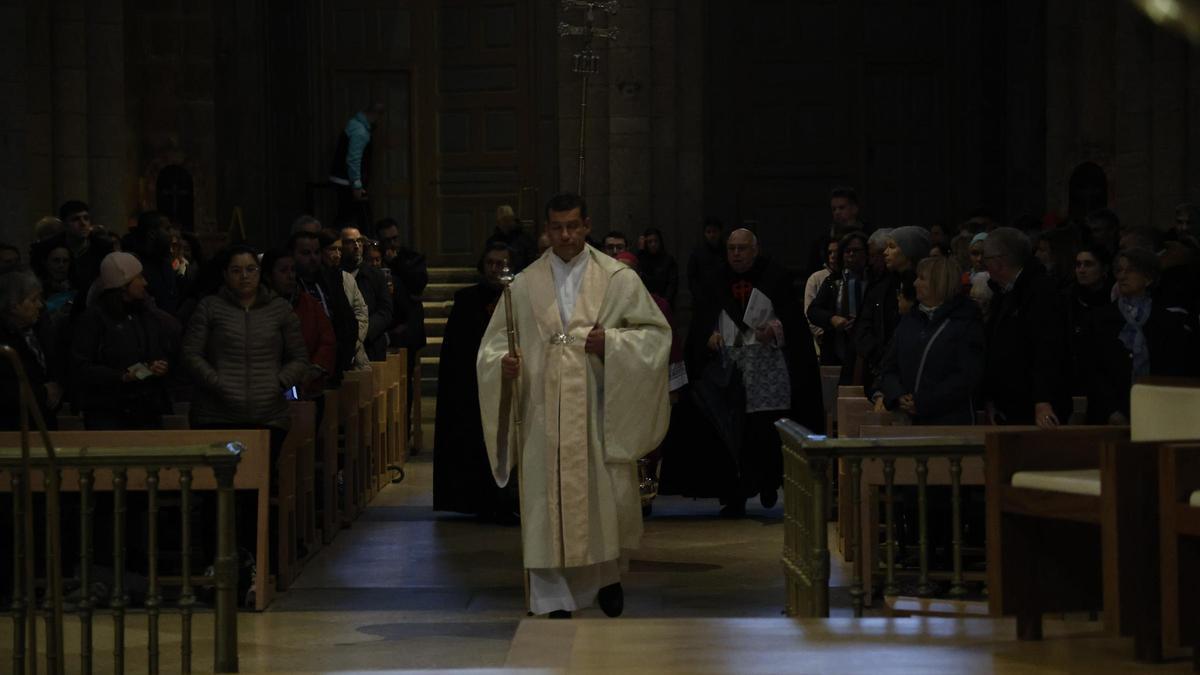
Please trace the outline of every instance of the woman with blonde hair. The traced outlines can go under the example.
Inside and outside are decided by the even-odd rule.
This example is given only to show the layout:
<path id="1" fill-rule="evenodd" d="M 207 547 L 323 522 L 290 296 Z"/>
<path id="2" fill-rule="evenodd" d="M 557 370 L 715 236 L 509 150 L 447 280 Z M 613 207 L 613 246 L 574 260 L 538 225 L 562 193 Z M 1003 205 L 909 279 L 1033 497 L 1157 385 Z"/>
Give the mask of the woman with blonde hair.
<path id="1" fill-rule="evenodd" d="M 951 257 L 930 257 L 918 263 L 915 285 L 917 305 L 900 319 L 889 350 L 882 364 L 878 392 L 874 395 L 877 409 L 898 410 L 908 414 L 915 425 L 973 424 L 975 417 L 974 394 L 982 380 L 984 365 L 984 331 L 979 307 L 961 292 L 961 268 Z"/>

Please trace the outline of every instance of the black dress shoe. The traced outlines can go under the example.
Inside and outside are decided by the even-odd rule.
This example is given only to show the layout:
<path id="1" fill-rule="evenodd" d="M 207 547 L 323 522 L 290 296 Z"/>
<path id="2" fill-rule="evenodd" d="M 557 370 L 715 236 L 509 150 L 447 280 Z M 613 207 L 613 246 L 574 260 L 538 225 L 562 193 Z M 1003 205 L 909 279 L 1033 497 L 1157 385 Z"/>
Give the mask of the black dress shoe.
<path id="1" fill-rule="evenodd" d="M 720 517 L 725 518 L 740 518 L 744 517 L 746 513 L 744 500 L 737 501 L 732 501 L 726 504 L 719 512 Z"/>
<path id="2" fill-rule="evenodd" d="M 766 509 L 771 509 L 776 505 L 778 498 L 778 493 L 776 489 L 771 489 L 767 490 L 763 490 L 760 494 L 760 504 Z"/>
<path id="3" fill-rule="evenodd" d="M 565 610 L 555 610 L 548 613 L 548 618 L 553 619 L 568 619 L 572 618 L 572 612 Z"/>
<path id="4" fill-rule="evenodd" d="M 599 590 L 598 597 L 598 602 L 603 612 L 609 617 L 616 617 L 622 615 L 624 604 L 623 588 L 619 582 L 604 587 Z"/>

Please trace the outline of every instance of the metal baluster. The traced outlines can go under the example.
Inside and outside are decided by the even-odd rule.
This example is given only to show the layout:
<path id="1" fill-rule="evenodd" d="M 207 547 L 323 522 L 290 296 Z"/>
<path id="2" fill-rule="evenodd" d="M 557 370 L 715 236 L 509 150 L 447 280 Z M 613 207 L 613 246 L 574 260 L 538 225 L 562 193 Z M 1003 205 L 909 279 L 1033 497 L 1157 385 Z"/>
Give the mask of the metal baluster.
<path id="1" fill-rule="evenodd" d="M 80 599 L 78 608 L 81 631 L 80 643 L 81 655 L 81 670 L 84 675 L 92 674 L 93 642 L 92 629 L 93 603 L 91 583 L 91 570 L 93 551 L 94 503 L 94 470 L 85 468 L 79 471 L 81 525 L 80 540 Z"/>
<path id="2" fill-rule="evenodd" d="M 861 617 L 863 613 L 864 602 L 862 549 L 863 525 L 861 521 L 861 488 L 862 458 L 849 458 L 850 469 L 851 495 L 851 547 L 853 558 L 853 569 L 850 593 L 855 617 Z"/>
<path id="3" fill-rule="evenodd" d="M 191 649 L 192 607 L 195 601 L 191 580 L 191 531 L 190 524 L 191 502 L 192 468 L 180 468 L 181 509 L 182 515 L 181 531 L 182 547 L 181 572 L 182 584 L 179 602 L 181 613 L 181 674 L 191 675 Z"/>
<path id="4" fill-rule="evenodd" d="M 929 580 L 929 552 L 927 510 L 928 505 L 927 492 L 928 458 L 916 458 L 916 465 L 917 486 L 918 494 L 918 535 L 919 557 L 919 578 L 917 590 L 918 595 L 927 596 L 933 593 L 934 587 Z"/>
<path id="5" fill-rule="evenodd" d="M 25 669 L 25 624 L 24 579 L 23 572 L 25 568 L 24 527 L 25 518 L 24 481 L 24 472 L 19 469 L 13 469 L 10 476 L 10 482 L 13 505 L 13 540 L 12 544 L 13 566 L 13 584 L 11 608 L 13 623 L 13 674 L 23 673 Z M 36 659 L 36 652 L 32 658 Z"/>
<path id="6" fill-rule="evenodd" d="M 948 594 L 953 597 L 961 597 L 966 595 L 966 589 L 963 582 L 962 535 L 961 491 L 962 457 L 951 457 L 949 461 L 952 490 L 952 546 L 953 568 L 952 583 Z"/>
<path id="7" fill-rule="evenodd" d="M 113 654 L 114 662 L 114 673 L 124 673 L 124 663 L 125 627 L 124 623 L 126 603 L 124 579 L 125 569 L 125 529 L 127 472 L 125 468 L 114 468 L 113 473 L 113 490 L 114 508 L 113 537 L 114 579 L 110 604 L 112 611 L 114 638 Z"/>
<path id="8" fill-rule="evenodd" d="M 810 499 L 808 516 L 811 522 L 812 550 L 812 568 L 815 572 L 812 585 L 815 592 L 815 616 L 825 618 L 829 617 L 829 594 L 830 556 L 828 548 L 828 540 L 827 523 L 823 507 L 828 489 L 829 481 L 827 470 L 829 462 L 822 458 L 813 458 L 808 460 L 811 475 L 812 493 Z"/>
<path id="9" fill-rule="evenodd" d="M 236 466 L 217 466 L 213 469 L 217 483 L 218 497 L 217 501 L 218 537 L 217 557 L 215 567 L 215 582 L 216 586 L 215 613 L 214 672 L 230 673 L 238 671 L 237 634 L 237 561 L 235 523 L 235 496 L 233 483 Z M 260 572 L 260 579 L 266 579 L 266 569 Z"/>
<path id="10" fill-rule="evenodd" d="M 148 586 L 145 603 L 148 623 L 148 670 L 151 675 L 156 675 L 159 671 L 159 620 L 160 604 L 158 570 L 158 535 L 157 531 L 159 504 L 159 470 L 155 468 L 147 468 L 148 514 Z"/>
<path id="11" fill-rule="evenodd" d="M 51 675 L 61 675 L 64 668 L 63 639 L 62 574 L 60 550 L 61 538 L 60 498 L 61 494 L 61 472 L 51 463 L 44 471 L 44 481 L 47 513 L 46 517 L 47 525 L 45 535 L 45 590 L 44 595 L 46 634 L 46 663 L 47 673 Z"/>
<path id="12" fill-rule="evenodd" d="M 884 596 L 897 596 L 899 591 L 895 581 L 895 560 L 896 546 L 894 522 L 894 493 L 895 459 L 883 459 L 883 471 L 885 482 L 885 525 L 887 542 L 885 547 L 886 557 L 886 577 L 884 589 Z"/>

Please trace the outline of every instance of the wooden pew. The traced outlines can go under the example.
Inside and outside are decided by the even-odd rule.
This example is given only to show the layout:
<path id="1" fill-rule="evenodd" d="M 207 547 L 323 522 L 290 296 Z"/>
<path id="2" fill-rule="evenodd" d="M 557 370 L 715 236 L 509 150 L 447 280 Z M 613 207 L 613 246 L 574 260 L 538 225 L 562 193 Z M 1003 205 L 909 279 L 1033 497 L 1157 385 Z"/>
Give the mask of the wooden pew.
<path id="1" fill-rule="evenodd" d="M 391 371 L 388 403 L 390 438 L 389 464 L 402 468 L 407 462 L 409 429 L 406 413 L 408 407 L 407 396 L 407 369 L 406 350 L 402 349 L 397 352 L 389 354 L 388 361 Z"/>
<path id="2" fill-rule="evenodd" d="M 338 440 L 341 410 L 338 389 L 328 389 L 323 392 L 324 401 L 322 417 L 318 431 L 318 451 L 320 474 L 319 524 L 321 531 L 321 542 L 326 545 L 331 543 L 340 525 L 339 498 L 337 486 L 338 458 L 339 453 Z"/>
<path id="3" fill-rule="evenodd" d="M 339 411 L 339 419 L 342 431 L 339 447 L 342 456 L 341 467 L 343 485 L 342 490 L 342 505 L 338 508 L 342 526 L 347 527 L 357 516 L 364 506 L 361 500 L 362 492 L 359 488 L 360 481 L 359 456 L 362 442 L 360 438 L 361 425 L 360 421 L 359 390 L 361 385 L 360 378 L 351 371 L 347 371 L 338 393 Z"/>
<path id="4" fill-rule="evenodd" d="M 836 408 L 837 413 L 836 426 L 838 438 L 859 438 L 859 428 L 864 424 L 881 424 L 883 416 L 873 412 L 873 404 L 865 397 L 862 386 L 838 385 Z M 838 507 L 837 540 L 840 551 L 846 562 L 853 562 L 853 549 L 850 542 L 851 534 L 847 516 L 852 508 L 850 490 L 845 488 L 849 484 L 848 464 L 840 460 L 837 464 L 837 503 Z"/>
<path id="5" fill-rule="evenodd" d="M 316 495 L 316 479 L 315 475 L 318 447 L 318 433 L 316 425 L 316 403 L 312 401 L 294 401 L 289 403 L 291 426 L 285 443 L 292 446 L 295 457 L 295 506 L 292 510 L 295 522 L 291 526 L 291 543 L 288 549 L 294 552 L 294 558 L 289 561 L 294 574 L 285 579 L 281 571 L 281 584 L 290 584 L 298 573 L 303 562 L 316 551 L 320 544 L 317 534 Z M 306 553 L 302 556 L 298 549 L 298 543 L 303 543 Z"/>
<path id="6" fill-rule="evenodd" d="M 274 595 L 274 584 L 269 581 L 270 558 L 269 518 L 270 506 L 270 439 L 268 430 L 193 430 L 185 434 L 165 431 L 51 431 L 51 438 L 56 447 L 141 447 L 204 444 L 237 441 L 246 447 L 234 479 L 235 490 L 254 490 L 256 497 L 256 540 L 255 553 L 259 576 L 256 584 L 255 609 L 261 611 L 268 607 Z M 193 490 L 216 490 L 216 483 L 211 471 L 199 470 L 193 474 Z M 179 490 L 179 476 L 177 471 L 165 467 L 160 474 L 160 490 Z M 62 472 L 62 491 L 67 492 L 78 491 L 78 471 L 69 469 Z M 128 473 L 127 490 L 142 491 L 146 489 L 145 473 L 136 471 Z M 106 471 L 97 471 L 93 488 L 98 491 L 112 491 L 112 474 Z M 0 432 L 0 447 L 21 447 L 20 434 L 16 432 Z M 44 490 L 42 478 L 35 476 L 31 484 L 39 491 Z M 42 447 L 37 435 L 33 435 L 31 442 L 35 452 Z M 9 481 L 0 481 L 0 492 L 9 492 L 11 488 Z"/>
<path id="7" fill-rule="evenodd" d="M 986 455 L 989 604 L 993 615 L 1016 615 L 1018 639 L 1041 639 L 1043 613 L 1092 610 L 1102 605 L 1106 629 L 1115 634 L 1134 636 L 1136 658 L 1156 661 L 1161 655 L 1158 590 L 1157 461 L 1156 446 L 1129 442 L 1126 429 L 1101 427 L 1088 430 L 1044 432 L 1008 432 L 987 435 Z"/>
<path id="8" fill-rule="evenodd" d="M 834 436 L 835 430 L 838 390 L 842 366 L 820 366 L 820 374 L 822 385 L 823 401 L 826 414 L 826 428 L 824 432 L 827 436 Z"/>
<path id="9" fill-rule="evenodd" d="M 1192 646 L 1194 668 L 1200 672 L 1200 444 L 1165 444 L 1159 448 L 1159 483 L 1161 618 L 1163 647 L 1166 654 L 1173 655 L 1182 647 Z"/>
<path id="10" fill-rule="evenodd" d="M 389 380 L 391 369 L 386 360 L 372 362 L 372 468 L 371 481 L 376 492 L 381 491 L 388 481 L 386 467 L 388 463 L 389 444 L 388 433 L 388 411 L 387 407 Z"/>

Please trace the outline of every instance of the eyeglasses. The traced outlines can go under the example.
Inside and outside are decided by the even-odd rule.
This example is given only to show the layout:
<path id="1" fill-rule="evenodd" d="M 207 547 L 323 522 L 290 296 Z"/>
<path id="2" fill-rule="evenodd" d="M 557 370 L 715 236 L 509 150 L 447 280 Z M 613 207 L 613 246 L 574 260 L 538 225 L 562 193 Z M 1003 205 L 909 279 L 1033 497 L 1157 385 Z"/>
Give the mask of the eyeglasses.
<path id="1" fill-rule="evenodd" d="M 256 275 L 260 272 L 260 268 L 257 266 L 249 266 L 244 268 L 232 267 L 228 269 L 228 273 L 232 276 L 252 276 Z"/>

